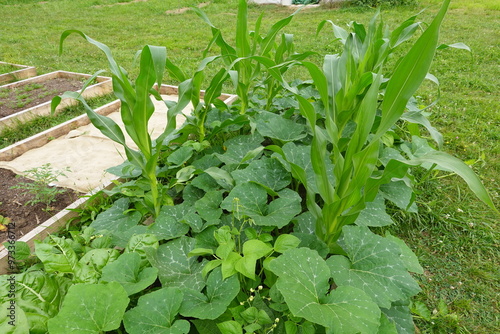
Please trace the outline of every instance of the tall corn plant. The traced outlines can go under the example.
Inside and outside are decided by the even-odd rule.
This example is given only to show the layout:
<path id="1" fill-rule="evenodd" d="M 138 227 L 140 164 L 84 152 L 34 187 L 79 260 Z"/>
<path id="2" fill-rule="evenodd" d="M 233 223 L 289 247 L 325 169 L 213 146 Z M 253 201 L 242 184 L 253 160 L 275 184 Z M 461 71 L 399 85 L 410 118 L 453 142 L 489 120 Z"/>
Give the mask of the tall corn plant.
<path id="1" fill-rule="evenodd" d="M 222 59 L 226 69 L 221 69 L 213 80 L 220 82 L 230 78 L 236 88 L 236 92 L 241 102 L 240 114 L 245 114 L 249 106 L 251 93 L 258 82 L 263 82 L 266 87 L 268 104 L 282 87 L 279 80 L 277 81 L 275 76 L 269 74 L 267 70 L 275 71 L 282 74 L 292 65 L 293 61 L 302 60 L 313 53 L 307 52 L 298 54 L 294 53 L 293 35 L 283 33 L 279 35 L 281 30 L 289 24 L 297 12 L 277 22 L 271 27 L 266 35 L 262 36 L 260 31 L 263 15 L 257 19 L 253 32 L 248 30 L 248 9 L 246 0 L 239 0 L 235 39 L 237 43 L 234 47 L 227 43 L 220 30 L 213 24 L 205 13 L 198 8 L 192 8 L 200 18 L 211 27 L 212 37 L 205 51 L 205 57 L 215 43 L 220 49 L 220 55 L 214 57 Z M 216 88 L 215 82 L 210 85 Z M 280 42 L 276 43 L 278 37 Z M 213 59 L 209 57 L 205 59 Z"/>
<path id="2" fill-rule="evenodd" d="M 329 245 L 332 252 L 342 253 L 336 242 L 340 235 L 343 226 L 354 223 L 362 210 L 366 208 L 366 203 L 375 200 L 381 185 L 406 176 L 409 167 L 424 164 L 435 164 L 460 175 L 479 198 L 495 210 L 492 201 L 480 180 L 465 163 L 443 152 L 435 151 L 410 159 L 393 159 L 384 165 L 380 161 L 383 137 L 401 118 L 408 102 L 426 77 L 436 50 L 440 26 L 450 2 L 446 0 L 432 22 L 398 64 L 389 78 L 382 78 L 382 69 L 387 56 L 399 42 L 410 38 L 409 32 L 414 31 L 415 23 L 406 22 L 392 34 L 391 38 L 387 38 L 381 26 L 377 26 L 374 18 L 367 31 L 355 25 L 355 33 L 348 33 L 333 26 L 345 44 L 342 55 L 326 55 L 322 69 L 310 62 L 300 62 L 308 70 L 321 97 L 325 117 L 319 122 L 318 112 L 312 103 L 295 92 L 300 106 L 300 112 L 307 120 L 313 137 L 311 145 L 311 160 L 314 171 L 315 184 L 308 183 L 305 171 L 299 166 L 290 164 L 295 177 L 305 185 L 307 192 L 307 206 L 316 219 L 316 234 Z M 316 201 L 317 193 L 321 198 L 321 204 Z M 333 164 L 333 177 L 329 172 Z M 293 87 L 287 87 L 294 92 Z"/>
<path id="3" fill-rule="evenodd" d="M 62 35 L 60 41 L 60 53 L 62 52 L 63 42 L 70 35 L 76 33 L 104 52 L 109 63 L 114 94 L 120 99 L 121 103 L 120 113 L 126 132 L 137 146 L 139 150 L 135 150 L 128 145 L 122 129 L 110 118 L 99 114 L 89 107 L 82 96 L 78 93 L 72 92 L 66 92 L 62 97 L 69 97 L 79 100 L 85 106 L 86 112 L 93 125 L 97 127 L 104 135 L 123 146 L 128 160 L 134 165 L 141 170 L 143 177 L 147 180 L 150 189 L 145 196 L 145 204 L 154 216 L 158 216 L 162 205 L 171 202 L 171 198 L 164 192 L 156 177 L 156 172 L 161 146 L 164 140 L 176 130 L 176 122 L 175 118 L 190 101 L 192 88 L 191 81 L 187 80 L 179 85 L 179 98 L 178 103 L 168 109 L 166 130 L 154 141 L 148 131 L 148 122 L 154 111 L 154 105 L 151 99 L 151 95 L 161 100 L 159 93 L 152 87 L 156 84 L 160 87 L 167 62 L 167 56 L 165 47 L 151 46 L 144 46 L 140 56 L 140 72 L 134 84 L 129 78 L 126 71 L 116 63 L 108 46 L 89 37 L 79 30 L 67 30 Z M 53 111 L 60 102 L 61 98 L 56 97 L 53 101 L 52 105 Z M 172 64 L 170 68 L 174 68 Z"/>

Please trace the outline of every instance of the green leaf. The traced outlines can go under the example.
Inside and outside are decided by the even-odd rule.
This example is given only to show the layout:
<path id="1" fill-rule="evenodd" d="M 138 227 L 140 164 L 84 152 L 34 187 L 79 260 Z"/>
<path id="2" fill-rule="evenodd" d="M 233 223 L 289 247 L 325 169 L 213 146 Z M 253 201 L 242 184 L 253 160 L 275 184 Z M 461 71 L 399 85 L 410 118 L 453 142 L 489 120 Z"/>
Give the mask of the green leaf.
<path id="1" fill-rule="evenodd" d="M 223 144 L 227 151 L 223 154 L 215 154 L 219 159 L 226 164 L 239 164 L 247 154 L 249 152 L 259 147 L 264 139 L 263 137 L 258 134 L 248 135 L 237 136 L 228 140 Z"/>
<path id="2" fill-rule="evenodd" d="M 69 329 L 75 333 L 91 333 L 99 334 L 105 331 L 112 331 L 119 327 L 129 301 L 127 294 L 121 285 L 115 282 L 107 284 L 80 284 L 71 286 L 63 302 L 60 312 L 53 318 L 48 321 L 48 329 L 51 334 L 67 334 Z"/>
<path id="3" fill-rule="evenodd" d="M 86 266 L 90 266 L 92 268 L 96 271 L 100 273 L 105 266 L 117 260 L 120 255 L 119 251 L 116 249 L 111 249 L 93 249 L 89 251 L 80 259 L 79 263 Z"/>
<path id="4" fill-rule="evenodd" d="M 14 303 L 7 301 L 0 305 L 0 332 L 4 334 L 23 334 L 30 333 L 30 328 L 27 316 L 26 315 L 22 308 L 17 307 L 13 299 Z"/>
<path id="5" fill-rule="evenodd" d="M 259 240 L 247 240 L 243 245 L 243 255 L 246 257 L 251 257 L 257 259 L 259 259 L 269 254 L 273 251 L 273 248 L 268 245 L 265 243 Z"/>
<path id="6" fill-rule="evenodd" d="M 432 316 L 431 312 L 427 306 L 423 302 L 419 301 L 414 301 L 411 308 L 411 312 L 423 318 L 423 319 L 427 321 L 431 321 L 432 320 Z"/>
<path id="7" fill-rule="evenodd" d="M 215 260 L 213 260 L 208 262 L 205 266 L 202 271 L 202 274 L 204 278 L 207 276 L 209 272 L 221 265 L 223 261 L 219 259 Z M 223 277 L 224 279 L 227 277 Z M 228 277 L 231 276 L 230 274 Z"/>
<path id="8" fill-rule="evenodd" d="M 235 214 L 236 218 L 240 219 L 244 216 L 252 217 L 255 216 L 263 216 L 267 210 L 266 206 L 267 202 L 267 193 L 263 187 L 253 183 L 243 183 L 245 184 L 240 184 L 233 188 L 227 197 L 225 198 L 221 204 L 221 208 Z"/>
<path id="9" fill-rule="evenodd" d="M 31 254 L 31 250 L 27 243 L 22 241 L 16 241 L 14 244 L 14 251 L 10 253 L 14 255 L 16 261 L 18 261 L 25 260 L 29 258 Z M 13 246 L 9 244 L 9 242 L 4 242 L 4 246 L 5 248 L 10 250 L 10 248 L 8 248 Z"/>
<path id="10" fill-rule="evenodd" d="M 191 251 L 188 255 L 189 256 L 200 256 L 213 255 L 214 253 L 215 252 L 211 249 L 203 248 L 195 248 L 195 249 Z"/>
<path id="11" fill-rule="evenodd" d="M 54 272 L 69 273 L 73 273 L 76 269 L 79 260 L 75 252 L 70 245 L 70 241 L 63 238 L 54 237 L 50 237 L 50 239 L 46 244 L 35 239 L 35 253 L 44 265 L 45 270 L 49 273 Z"/>
<path id="12" fill-rule="evenodd" d="M 378 333 L 381 334 L 398 334 L 398 332 L 395 323 L 388 319 L 386 315 L 382 313 L 380 321 L 380 325 L 378 329 Z"/>
<path id="13" fill-rule="evenodd" d="M 277 193 L 279 197 L 269 204 L 266 216 L 256 216 L 252 217 L 257 225 L 268 226 L 274 226 L 281 228 L 291 222 L 294 217 L 301 212 L 301 201 L 302 199 L 299 194 L 292 190 L 287 188 Z"/>
<path id="14" fill-rule="evenodd" d="M 401 260 L 405 266 L 408 271 L 420 274 L 424 273 L 423 269 L 419 262 L 418 258 L 415 254 L 404 241 L 392 235 L 388 232 L 386 232 L 386 239 L 390 240 L 399 246 L 401 253 Z"/>
<path id="15" fill-rule="evenodd" d="M 117 282 L 121 284 L 129 296 L 139 292 L 145 289 L 149 286 L 154 283 L 157 277 L 158 269 L 156 268 L 147 267 L 141 270 L 141 256 L 137 253 L 134 252 L 130 253 L 124 253 L 115 261 L 107 265 L 102 271 L 100 282 Z"/>
<path id="16" fill-rule="evenodd" d="M 287 251 L 279 257 L 270 262 L 270 268 L 278 277 L 276 285 L 283 296 L 289 308 L 293 315 L 321 325 L 327 327 L 331 332 L 335 332 L 348 334 L 353 333 L 375 333 L 379 325 L 380 313 L 379 307 L 360 289 L 344 286 L 331 291 L 329 281 L 331 277 L 330 271 L 325 261 L 319 256 L 317 252 L 306 248 L 296 248 Z"/>
<path id="17" fill-rule="evenodd" d="M 327 262 L 331 269 L 335 283 L 339 286 L 351 286 L 361 289 L 382 307 L 389 309 L 393 301 L 406 300 L 420 291 L 418 284 L 407 271 L 405 266 L 400 259 L 401 251 L 400 247 L 392 241 L 372 233 L 367 227 L 345 226 L 338 242 L 347 254 L 348 258 L 339 255 L 330 257 Z"/>
<path id="18" fill-rule="evenodd" d="M 150 247 L 156 249 L 160 246 L 158 240 L 155 235 L 151 234 L 139 234 L 131 237 L 127 244 L 124 253 L 136 253 L 140 255 L 144 260 L 146 257 L 145 248 Z"/>
<path id="19" fill-rule="evenodd" d="M 75 252 L 71 246 L 71 241 L 67 239 L 49 236 L 49 240 L 46 244 L 35 239 L 35 253 L 40 260 L 44 265 L 45 271 L 49 273 L 55 272 L 62 273 L 72 273 L 74 282 L 85 282 L 92 283 L 97 282 L 98 276 L 98 272 L 92 267 L 80 262 Z"/>
<path id="20" fill-rule="evenodd" d="M 234 269 L 249 278 L 255 280 L 256 261 L 261 258 L 265 256 L 270 254 L 274 249 L 262 241 L 254 239 L 246 241 L 243 245 L 243 257 L 232 256 L 235 259 L 234 264 Z"/>
<path id="21" fill-rule="evenodd" d="M 213 190 L 206 193 L 203 198 L 202 198 L 195 203 L 195 208 L 198 213 L 201 217 L 207 221 L 211 221 L 219 219 L 222 213 L 222 209 L 220 207 L 222 200 L 222 191 Z"/>
<path id="22" fill-rule="evenodd" d="M 47 320 L 53 317 L 58 313 L 67 290 L 70 283 L 70 279 L 39 271 L 30 271 L 17 275 L 0 275 L 0 303 L 9 302 L 12 298 L 9 297 L 12 282 L 15 281 L 15 287 L 16 295 L 15 297 L 17 312 L 24 312 L 30 325 L 30 331 L 46 333 L 47 329 Z"/>
<path id="23" fill-rule="evenodd" d="M 443 137 L 441 133 L 437 129 L 431 125 L 430 121 L 423 115 L 421 111 L 409 111 L 404 113 L 401 117 L 402 120 L 405 120 L 411 123 L 420 124 L 424 126 L 428 131 L 431 136 L 438 145 L 439 148 L 441 148 L 443 144 Z"/>
<path id="24" fill-rule="evenodd" d="M 306 186 L 311 189 L 312 192 L 317 193 L 318 191 L 315 174 L 312 163 L 311 154 L 311 146 L 301 145 L 297 145 L 292 142 L 285 144 L 282 148 L 287 161 L 291 164 L 295 165 L 304 171 L 305 175 Z M 335 184 L 333 169 L 333 165 L 328 157 L 324 157 L 324 162 L 327 173 L 330 179 L 330 184 Z M 301 182 L 305 182 L 299 178 L 297 174 L 293 177 L 298 178 Z M 294 168 L 292 168 L 292 175 L 294 172 Z"/>
<path id="25" fill-rule="evenodd" d="M 137 306 L 126 312 L 123 321 L 128 334 L 185 334 L 189 332 L 190 328 L 189 322 L 185 320 L 175 320 L 181 306 L 183 299 L 183 294 L 181 290 L 177 288 L 170 287 L 160 289 L 140 297 Z"/>
<path id="26" fill-rule="evenodd" d="M 190 159 L 193 154 L 193 148 L 188 146 L 183 146 L 173 152 L 168 156 L 167 161 L 169 163 L 174 166 L 180 166 L 182 165 Z"/>
<path id="27" fill-rule="evenodd" d="M 381 122 L 377 131 L 377 135 L 373 140 L 380 138 L 400 117 L 403 113 L 406 105 L 423 81 L 429 70 L 437 45 L 440 26 L 448 7 L 450 0 L 445 0 L 439 12 L 429 26 L 419 38 L 397 66 L 388 84 L 384 95 L 384 99 L 381 106 L 382 114 Z"/>
<path id="28" fill-rule="evenodd" d="M 295 236 L 288 234 L 281 234 L 276 240 L 274 244 L 274 249 L 276 252 L 283 253 L 287 250 L 298 247 L 301 242 L 301 240 Z"/>
<path id="29" fill-rule="evenodd" d="M 206 285 L 201 273 L 206 261 L 198 262 L 197 257 L 189 257 L 188 255 L 195 247 L 195 239 L 186 237 L 182 237 L 161 245 L 157 250 L 150 248 L 146 249 L 147 257 L 153 267 L 158 268 L 158 276 L 163 286 L 195 289 L 199 291 Z"/>
<path id="30" fill-rule="evenodd" d="M 414 194 L 413 193 L 413 189 L 407 185 L 404 181 L 400 180 L 398 181 L 393 181 L 389 183 L 380 186 L 381 195 L 385 198 L 397 205 L 400 209 L 407 210 L 410 212 L 415 212 L 416 209 L 412 208 Z"/>
<path id="31" fill-rule="evenodd" d="M 302 233 L 294 232 L 293 235 L 300 239 L 299 247 L 306 247 L 311 249 L 317 251 L 322 258 L 326 258 L 329 254 L 330 250 L 327 244 L 323 241 L 314 233 Z"/>
<path id="32" fill-rule="evenodd" d="M 397 302 L 392 305 L 390 309 L 381 308 L 382 311 L 392 323 L 394 323 L 399 334 L 411 334 L 415 333 L 415 326 L 413 322 L 413 319 L 408 306 L 400 302 Z M 429 317 L 427 321 L 431 321 L 430 316 L 430 311 L 429 313 Z"/>
<path id="33" fill-rule="evenodd" d="M 257 114 L 255 121 L 257 130 L 262 136 L 280 140 L 286 142 L 297 141 L 303 138 L 307 135 L 305 126 L 301 124 L 288 119 L 286 119 L 279 115 L 271 112 L 262 111 Z"/>
<path id="34" fill-rule="evenodd" d="M 316 220 L 310 211 L 306 211 L 295 218 L 296 222 L 294 229 L 294 232 L 308 234 L 306 233 L 313 234 L 315 233 L 316 225 Z"/>
<path id="35" fill-rule="evenodd" d="M 272 189 L 276 192 L 284 188 L 290 184 L 291 180 L 290 174 L 277 159 L 269 158 L 263 158 L 254 161 L 245 169 L 233 171 L 231 174 L 238 185 L 247 182 L 254 182 L 266 188 Z"/>
<path id="36" fill-rule="evenodd" d="M 217 322 L 212 320 L 202 320 L 194 319 L 196 320 L 191 320 L 191 322 L 196 328 L 199 334 L 200 333 L 221 334 L 221 333 L 217 326 Z"/>
<path id="37" fill-rule="evenodd" d="M 206 284 L 206 295 L 196 290 L 188 289 L 184 289 L 184 298 L 179 312 L 186 317 L 192 317 L 202 319 L 215 319 L 225 312 L 230 303 L 236 296 L 241 288 L 237 276 L 232 276 L 223 280 L 220 268 L 215 268 L 209 275 Z"/>
<path id="38" fill-rule="evenodd" d="M 223 279 L 225 279 L 237 273 L 236 267 L 236 263 L 240 261 L 242 259 L 241 255 L 235 252 L 230 252 L 227 256 L 222 262 L 221 265 L 222 275 Z M 252 276 L 252 279 L 255 271 L 255 270 L 249 272 L 248 275 Z"/>
<path id="39" fill-rule="evenodd" d="M 371 226 L 378 227 L 390 225 L 394 223 L 390 216 L 386 212 L 385 199 L 378 193 L 377 196 L 372 202 L 366 202 L 366 208 L 361 211 L 355 222 L 356 225 L 361 226 Z"/>
<path id="40" fill-rule="evenodd" d="M 205 172 L 209 175 L 223 188 L 227 190 L 231 190 L 234 186 L 234 181 L 230 174 L 226 171 L 217 167 L 211 167 L 205 170 Z"/>
<path id="41" fill-rule="evenodd" d="M 444 152 L 434 151 L 435 152 L 430 152 L 423 156 L 403 162 L 412 165 L 419 165 L 425 163 L 435 164 L 442 168 L 453 171 L 463 179 L 478 198 L 496 212 L 499 213 L 486 189 L 479 178 L 470 167 L 459 159 L 452 156 Z"/>
<path id="42" fill-rule="evenodd" d="M 243 334 L 242 326 L 237 322 L 235 321 L 224 321 L 226 322 L 218 323 L 217 326 L 222 334 Z"/>
<path id="43" fill-rule="evenodd" d="M 440 50 L 448 48 L 453 48 L 465 50 L 471 52 L 472 52 L 470 48 L 470 47 L 463 43 L 459 42 L 458 43 L 446 44 L 442 44 L 437 47 L 437 50 Z"/>
<path id="44" fill-rule="evenodd" d="M 115 203 L 110 208 L 103 212 L 99 214 L 96 218 L 90 225 L 90 227 L 95 228 L 96 231 L 106 230 L 119 233 L 120 231 L 124 231 L 138 224 L 141 218 L 141 214 L 139 212 L 135 211 L 131 213 L 124 213 L 129 209 L 130 201 L 128 198 L 122 198 L 114 202 Z"/>
<path id="45" fill-rule="evenodd" d="M 193 208 L 188 206 L 184 204 L 169 206 L 166 205 L 161 208 L 160 213 L 153 224 L 148 227 L 148 232 L 153 234 L 157 236 L 159 240 L 168 240 L 176 238 L 185 235 L 189 230 L 189 225 L 181 222 L 185 216 L 189 213 L 194 211 Z"/>
<path id="46" fill-rule="evenodd" d="M 279 197 L 267 205 L 267 193 L 265 189 L 258 185 L 253 183 L 244 183 L 236 186 L 222 202 L 221 208 L 233 213 L 237 219 L 241 219 L 245 216 L 252 218 L 257 225 L 272 226 L 282 227 L 289 223 L 293 217 L 301 212 L 301 198 L 297 193 L 289 189 L 284 189 L 278 193 Z"/>

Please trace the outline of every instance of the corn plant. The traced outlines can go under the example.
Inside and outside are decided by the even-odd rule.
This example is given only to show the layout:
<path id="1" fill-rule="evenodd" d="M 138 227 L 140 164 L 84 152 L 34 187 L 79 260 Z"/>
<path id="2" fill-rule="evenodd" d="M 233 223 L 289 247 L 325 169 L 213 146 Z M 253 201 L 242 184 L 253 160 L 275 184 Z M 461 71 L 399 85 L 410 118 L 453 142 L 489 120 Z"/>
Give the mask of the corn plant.
<path id="1" fill-rule="evenodd" d="M 268 104 L 282 87 L 280 81 L 261 68 L 272 69 L 282 74 L 292 65 L 292 61 L 303 60 L 313 52 L 307 52 L 298 54 L 294 52 L 293 35 L 283 33 L 279 36 L 280 31 L 290 23 L 297 11 L 289 16 L 275 23 L 265 36 L 261 36 L 260 29 L 263 16 L 262 15 L 256 20 L 254 31 L 248 31 L 247 0 L 240 0 L 239 3 L 235 37 L 236 43 L 235 47 L 228 44 L 223 37 L 219 28 L 215 27 L 206 14 L 198 8 L 192 8 L 200 18 L 211 27 L 212 38 L 205 51 L 205 56 L 215 43 L 220 49 L 220 55 L 217 57 L 222 59 L 227 68 L 221 70 L 214 79 L 221 81 L 230 78 L 236 88 L 236 92 L 241 102 L 240 114 L 245 114 L 249 106 L 251 93 L 255 88 L 257 82 L 262 82 L 265 86 Z M 280 43 L 276 44 L 276 38 L 280 36 Z"/>
<path id="2" fill-rule="evenodd" d="M 412 156 L 409 160 L 399 156 L 394 159 L 381 159 L 386 152 L 382 143 L 385 136 L 402 117 L 406 106 L 428 73 L 437 45 L 440 26 L 450 1 L 446 1 L 433 21 L 398 64 L 389 78 L 383 78 L 382 71 L 387 56 L 399 42 L 408 39 L 416 27 L 413 18 L 407 21 L 388 38 L 383 33 L 385 29 L 371 21 L 368 31 L 356 24 L 354 33 L 348 33 L 334 26 L 345 45 L 342 55 L 326 55 L 322 70 L 311 62 L 300 62 L 309 72 L 320 95 L 325 117 L 318 117 L 319 112 L 312 103 L 302 96 L 293 87 L 287 88 L 295 93 L 300 105 L 300 112 L 306 118 L 313 137 L 310 150 L 311 160 L 314 172 L 314 184 L 307 179 L 305 170 L 292 162 L 282 148 L 271 147 L 289 161 L 295 177 L 303 183 L 307 190 L 307 206 L 316 219 L 316 234 L 329 245 L 331 252 L 342 252 L 336 243 L 344 226 L 355 222 L 361 211 L 367 207 L 367 203 L 375 201 L 381 186 L 395 180 L 405 180 L 409 167 L 424 164 L 436 165 L 447 170 L 452 170 L 463 178 L 478 197 L 495 210 L 491 199 L 479 179 L 465 163 L 445 153 L 429 149 L 427 154 Z M 316 201 L 317 193 L 321 198 L 321 204 Z"/>
<path id="3" fill-rule="evenodd" d="M 145 197 L 145 203 L 148 208 L 156 217 L 159 213 L 161 206 L 166 203 L 170 203 L 171 199 L 163 190 L 157 179 L 156 172 L 161 146 L 166 138 L 173 133 L 176 128 L 175 118 L 189 102 L 191 97 L 192 85 L 190 80 L 186 80 L 179 85 L 179 101 L 174 105 L 169 104 L 166 129 L 157 139 L 153 140 L 148 132 L 148 122 L 154 111 L 154 106 L 150 94 L 160 100 L 162 96 L 152 87 L 156 84 L 160 88 L 167 61 L 166 48 L 155 46 L 145 46 L 140 55 L 140 73 L 134 84 L 129 78 L 126 71 L 115 62 L 109 47 L 89 37 L 79 30 L 67 30 L 62 34 L 60 42 L 60 51 L 61 53 L 64 40 L 70 35 L 76 33 L 103 51 L 108 59 L 112 78 L 114 94 L 121 100 L 121 117 L 124 123 L 126 132 L 137 146 L 139 151 L 133 149 L 126 142 L 125 136 L 122 130 L 114 121 L 107 117 L 96 113 L 85 101 L 79 93 L 66 92 L 62 97 L 71 97 L 80 101 L 85 107 L 87 115 L 91 121 L 104 135 L 123 146 L 128 160 L 142 171 L 142 175 L 148 182 L 150 190 Z M 53 111 L 61 99 L 57 96 L 53 101 L 52 105 Z"/>

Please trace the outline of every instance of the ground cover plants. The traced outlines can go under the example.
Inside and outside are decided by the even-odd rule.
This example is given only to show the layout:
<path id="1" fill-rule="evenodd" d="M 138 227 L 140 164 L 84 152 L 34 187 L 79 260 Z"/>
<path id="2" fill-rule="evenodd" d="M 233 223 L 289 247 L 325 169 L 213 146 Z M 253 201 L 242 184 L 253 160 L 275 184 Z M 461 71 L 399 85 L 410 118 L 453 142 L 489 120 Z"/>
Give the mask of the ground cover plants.
<path id="1" fill-rule="evenodd" d="M 288 59 L 296 66 L 305 67 L 314 83 L 301 81 L 287 82 L 276 69 L 285 66 L 274 57 L 276 49 L 260 60 L 261 74 L 248 82 L 253 96 L 242 116 L 240 106 L 217 105 L 217 109 L 207 108 L 205 122 L 194 119 L 160 146 L 157 175 L 175 205 L 162 207 L 151 225 L 141 223 L 150 213 L 143 199 L 150 189 L 148 182 L 132 181 L 117 188 L 113 196 L 124 196 L 80 233 L 74 233 L 72 238 L 53 237 L 38 245 L 36 253 L 46 270 L 27 272 L 17 277 L 24 283 L 34 279 L 57 293 L 58 307 L 50 307 L 37 299 L 32 301 L 41 317 L 50 318 L 49 330 L 63 332 L 68 318 L 85 327 L 86 315 L 77 308 L 82 303 L 92 309 L 116 311 L 123 316 L 123 326 L 117 321 L 96 320 L 93 332 L 119 330 L 138 333 L 146 324 L 136 322 L 148 315 L 148 323 L 173 328 L 180 332 L 192 331 L 222 333 L 253 332 L 322 332 L 324 327 L 334 328 L 334 332 L 374 332 L 382 325 L 380 332 L 412 330 L 408 300 L 419 288 L 407 271 L 422 272 L 406 247 L 396 238 L 386 233 L 390 227 L 381 227 L 382 233 L 374 234 L 365 226 L 375 222 L 389 225 L 392 219 L 384 214 L 386 204 L 400 216 L 409 217 L 415 209 L 414 184 L 422 181 L 414 172 L 408 173 L 407 165 L 433 155 L 440 137 L 419 138 L 414 127 L 400 119 L 393 127 L 387 115 L 398 116 L 398 111 L 384 98 L 399 85 L 397 78 L 406 67 L 403 60 L 398 67 L 387 64 L 379 76 L 376 65 L 365 72 L 359 68 L 372 61 L 370 48 L 381 45 L 369 41 L 383 36 L 376 19 L 364 28 L 359 26 L 343 41 L 343 31 L 337 29 L 344 50 L 339 55 L 325 58 L 326 69 L 346 63 L 360 76 L 327 76 L 328 72 L 303 60 Z M 373 166 L 356 163 L 363 156 L 372 157 L 371 142 L 378 143 L 380 149 Z M 284 86 L 284 90 L 268 99 L 267 78 Z M 339 205 L 344 206 L 338 223 L 327 225 L 330 216 Z M 147 306 L 165 299 L 172 301 L 156 314 Z M 215 73 L 238 71 L 231 62 L 223 68 L 214 61 Z M 361 127 L 359 115 L 361 110 L 375 119 Z M 382 101 L 379 112 L 370 112 L 371 100 Z M 138 175 L 132 166 L 124 166 L 122 176 Z M 439 312 L 427 318 L 434 321 L 446 311 L 440 302 Z M 192 79 L 184 84 L 186 91 L 197 91 Z M 124 282 L 122 270 L 129 270 L 134 279 Z M 345 225 L 342 234 L 336 239 L 334 226 Z M 373 202 L 367 189 L 379 188 Z M 362 290 L 365 282 L 383 288 Z M 437 167 L 423 173 L 433 180 Z M 436 23 L 428 28 L 427 37 L 436 33 Z M 428 317 L 414 304 L 411 308 L 423 318 Z M 370 259 L 373 266 L 364 277 L 360 269 L 366 269 Z M 208 143 L 199 142 L 201 125 Z M 98 301 L 78 295 L 107 296 Z M 373 274 L 382 274 L 388 281 L 373 280 Z M 26 306 L 26 317 L 33 319 L 32 308 Z M 331 314 L 339 314 L 338 321 L 327 322 Z M 86 282 L 66 290 L 69 282 Z M 348 308 L 341 308 L 349 298 L 355 299 Z M 409 28 L 418 21 L 410 20 L 402 25 Z M 111 248 L 116 245 L 124 249 L 123 255 Z M 361 173 L 359 178 L 346 177 L 353 173 Z M 369 175 L 364 187 L 363 171 Z M 454 160 L 451 167 L 464 166 Z M 112 295 L 114 303 L 105 300 Z M 432 161 L 423 167 L 432 168 Z M 310 307 L 301 307 L 310 300 Z M 344 89 L 348 84 L 353 90 Z"/>

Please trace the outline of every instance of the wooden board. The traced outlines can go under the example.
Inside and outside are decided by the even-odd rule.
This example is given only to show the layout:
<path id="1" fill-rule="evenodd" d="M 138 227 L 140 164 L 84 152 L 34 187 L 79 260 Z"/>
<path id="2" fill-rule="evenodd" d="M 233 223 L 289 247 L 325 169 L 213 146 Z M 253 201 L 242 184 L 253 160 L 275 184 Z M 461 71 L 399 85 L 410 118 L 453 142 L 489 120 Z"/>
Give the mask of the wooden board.
<path id="1" fill-rule="evenodd" d="M 32 149 L 41 147 L 51 140 L 65 135 L 75 128 L 88 124 L 91 122 L 86 115 L 82 115 L 73 119 L 5 148 L 0 151 L 0 160 L 5 161 L 9 161 Z M 34 250 L 34 240 L 43 240 L 48 234 L 58 232 L 72 218 L 76 217 L 77 213 L 71 210 L 77 208 L 82 208 L 86 205 L 88 195 L 76 201 L 65 209 L 41 224 L 35 229 L 15 241 L 25 241 L 33 252 Z M 0 244 L 0 274 L 5 274 L 9 272 L 9 251 Z M 95 111 L 102 115 L 107 115 L 120 108 L 120 101 L 116 100 L 97 109 Z M 162 85 L 160 90 L 160 94 L 165 95 L 178 95 L 178 90 L 176 86 Z M 229 105 L 233 103 L 238 97 L 234 95 L 222 94 L 219 98 Z M 109 182 L 91 191 L 89 194 L 93 194 L 103 189 L 111 189 L 115 183 Z M 205 92 L 201 92 L 202 97 Z"/>
<path id="2" fill-rule="evenodd" d="M 4 128 L 15 124 L 18 122 L 25 122 L 38 116 L 47 115 L 51 114 L 51 100 L 36 106 L 22 110 L 6 117 L 0 119 L 0 130 Z M 33 83 L 42 83 L 49 80 L 59 78 L 82 80 L 90 78 L 92 75 L 63 71 L 57 71 L 1 86 L 4 89 L 13 89 L 20 86 Z M 112 83 L 110 78 L 106 77 L 96 77 L 97 83 L 88 87 L 82 94 L 83 97 L 88 98 L 104 95 L 112 92 Z M 61 102 L 56 111 L 57 112 L 68 106 L 77 104 L 76 100 L 65 98 Z"/>
<path id="3" fill-rule="evenodd" d="M 22 80 L 28 78 L 35 76 L 36 76 L 37 72 L 35 67 L 28 66 L 8 63 L 4 62 L 0 62 L 0 65 L 5 65 L 12 66 L 17 68 L 19 69 L 8 73 L 6 73 L 0 74 L 0 85 L 14 81 Z"/>

